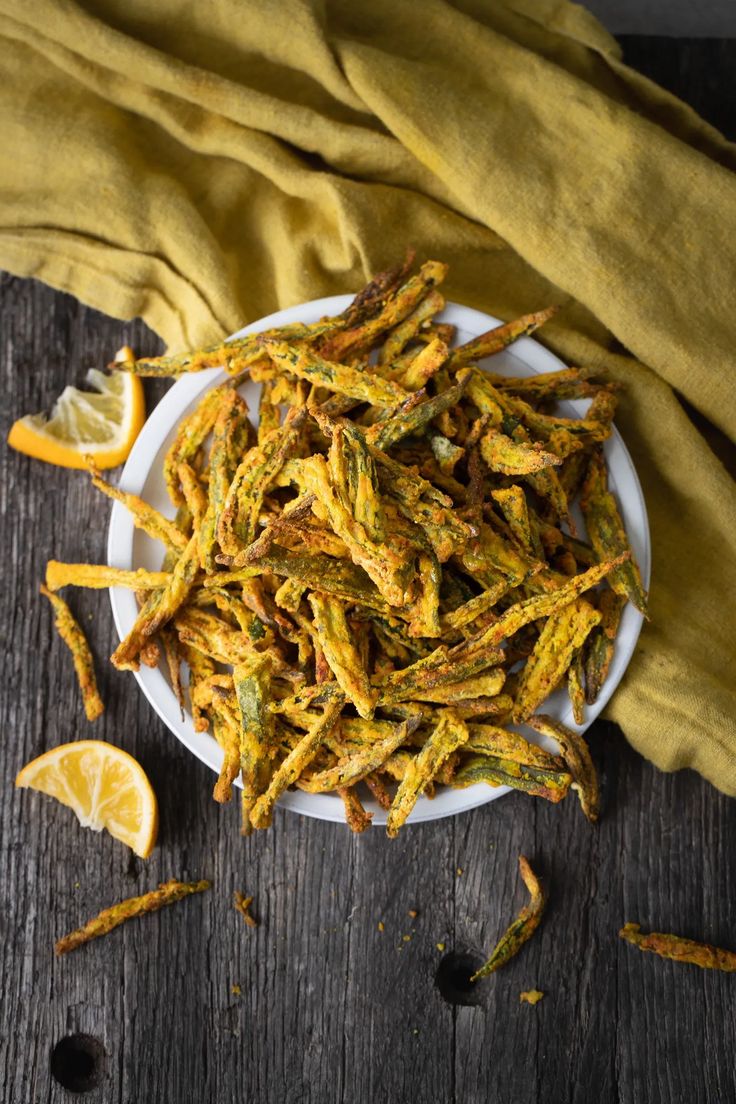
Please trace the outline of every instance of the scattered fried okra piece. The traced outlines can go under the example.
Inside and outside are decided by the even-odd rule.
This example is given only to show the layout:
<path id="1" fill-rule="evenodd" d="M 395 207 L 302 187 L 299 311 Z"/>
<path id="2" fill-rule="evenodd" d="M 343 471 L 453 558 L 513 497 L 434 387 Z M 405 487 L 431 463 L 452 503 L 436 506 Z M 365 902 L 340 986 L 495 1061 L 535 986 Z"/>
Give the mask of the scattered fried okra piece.
<path id="1" fill-rule="evenodd" d="M 93 658 L 84 633 L 74 618 L 66 602 L 42 584 L 40 591 L 50 602 L 54 609 L 56 628 L 61 638 L 70 650 L 81 691 L 86 715 L 89 721 L 97 719 L 104 710 L 104 705 L 98 691 L 94 670 Z"/>
<path id="2" fill-rule="evenodd" d="M 499 969 L 518 953 L 525 942 L 529 940 L 536 930 L 541 920 L 546 902 L 541 884 L 524 856 L 519 856 L 519 869 L 520 875 L 530 895 L 530 901 L 524 906 L 516 919 L 502 936 L 487 961 L 469 980 L 474 981 L 487 976 Z"/>
<path id="3" fill-rule="evenodd" d="M 69 952 L 111 931 L 116 927 L 130 919 L 175 903 L 187 896 L 208 890 L 212 884 L 206 880 L 189 883 L 171 879 L 165 883 L 161 883 L 158 889 L 140 896 L 128 898 L 104 910 L 82 927 L 59 939 L 55 945 L 55 952 L 59 956 Z"/>
<path id="4" fill-rule="evenodd" d="M 671 934 L 654 932 L 647 934 L 642 933 L 638 924 L 629 922 L 619 932 L 620 937 L 643 951 L 651 951 L 662 957 L 698 966 L 707 969 L 714 969 L 726 972 L 736 972 L 736 952 L 727 950 Z"/>

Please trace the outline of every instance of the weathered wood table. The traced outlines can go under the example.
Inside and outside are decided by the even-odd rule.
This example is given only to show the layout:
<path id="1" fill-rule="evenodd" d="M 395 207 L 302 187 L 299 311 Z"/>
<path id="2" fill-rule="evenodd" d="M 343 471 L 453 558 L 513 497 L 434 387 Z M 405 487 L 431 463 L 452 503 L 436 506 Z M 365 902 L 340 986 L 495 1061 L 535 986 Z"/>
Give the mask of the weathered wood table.
<path id="1" fill-rule="evenodd" d="M 0 454 L 2 529 L 2 742 L 0 1098 L 4 1104 L 66 1101 L 69 1087 L 92 1087 L 85 1100 L 107 1104 L 200 1104 L 256 1101 L 271 1104 L 412 1104 L 566 1102 L 667 1104 L 736 1101 L 734 978 L 644 956 L 616 938 L 626 919 L 734 947 L 736 805 L 689 772 L 665 777 L 632 752 L 617 729 L 601 721 L 589 733 L 604 785 L 605 811 L 597 829 L 586 824 L 574 799 L 557 808 L 514 794 L 464 816 L 411 828 L 391 842 L 379 828 L 356 838 L 345 828 L 280 812 L 271 831 L 240 838 L 237 807 L 218 808 L 210 799 L 213 777 L 165 729 L 132 681 L 105 664 L 116 640 L 106 593 L 74 592 L 74 604 L 91 631 L 107 709 L 93 733 L 135 753 L 153 780 L 161 805 L 160 845 L 145 865 L 108 837 L 83 832 L 70 812 L 37 795 L 12 790 L 14 776 L 24 762 L 57 743 L 88 736 L 68 655 L 52 631 L 50 611 L 36 592 L 47 558 L 104 562 L 109 509 L 82 475 L 52 469 L 2 449 Z M 3 434 L 15 416 L 48 406 L 64 385 L 127 341 L 141 352 L 155 352 L 159 343 L 141 324 L 121 325 L 33 282 L 5 278 L 1 287 Z M 722 129 L 736 135 L 733 77 L 736 43 L 624 39 L 630 62 L 671 87 Z M 172 876 L 214 879 L 212 892 L 128 925 L 63 960 L 54 960 L 52 941 L 106 905 Z M 466 964 L 490 949 L 524 898 L 515 870 L 518 853 L 527 854 L 550 886 L 550 908 L 538 935 L 508 967 L 469 993 Z M 247 928 L 230 903 L 235 888 L 254 895 L 258 928 Z M 534 987 L 546 993 L 536 1008 L 519 1002 L 519 992 Z M 163 391 L 150 388 L 149 407 Z"/>

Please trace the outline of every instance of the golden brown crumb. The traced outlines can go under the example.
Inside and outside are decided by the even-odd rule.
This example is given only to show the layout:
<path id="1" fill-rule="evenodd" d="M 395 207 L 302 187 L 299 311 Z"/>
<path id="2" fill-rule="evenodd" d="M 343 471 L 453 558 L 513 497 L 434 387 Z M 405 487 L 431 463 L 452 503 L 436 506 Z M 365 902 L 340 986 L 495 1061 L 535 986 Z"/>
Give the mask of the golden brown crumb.
<path id="1" fill-rule="evenodd" d="M 520 1003 L 527 1003 L 531 1005 L 536 1005 L 544 996 L 544 992 L 537 990 L 532 990 L 528 991 L 524 991 L 520 993 Z"/>
<path id="2" fill-rule="evenodd" d="M 250 927 L 257 927 L 258 923 L 250 913 L 250 906 L 253 900 L 253 896 L 245 897 L 238 891 L 234 891 L 234 906 L 241 914 L 246 924 Z"/>

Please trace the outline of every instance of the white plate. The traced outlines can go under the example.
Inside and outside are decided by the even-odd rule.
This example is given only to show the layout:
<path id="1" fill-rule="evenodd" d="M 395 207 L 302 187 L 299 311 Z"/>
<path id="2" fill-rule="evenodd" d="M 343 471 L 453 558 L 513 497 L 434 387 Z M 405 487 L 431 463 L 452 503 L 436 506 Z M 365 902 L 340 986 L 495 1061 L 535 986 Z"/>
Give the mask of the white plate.
<path id="1" fill-rule="evenodd" d="M 181 418 L 193 409 L 203 392 L 226 376 L 219 368 L 184 376 L 172 386 L 149 417 L 137 439 L 123 471 L 119 486 L 126 491 L 139 494 L 163 513 L 173 515 L 162 477 L 162 462 Z M 610 484 L 619 502 L 631 545 L 639 564 L 646 587 L 650 582 L 650 543 L 647 516 L 641 488 L 631 458 L 617 430 L 605 444 Z M 166 725 L 201 761 L 218 773 L 223 756 L 212 736 L 196 732 L 188 713 L 183 719 L 169 682 L 161 670 L 142 666 L 135 676 L 143 692 Z M 545 702 L 544 711 L 582 732 L 601 712 L 623 675 L 633 653 L 643 619 L 630 603 L 624 610 L 610 672 L 595 705 L 586 707 L 586 725 L 575 727 L 566 690 L 558 691 Z M 108 563 L 116 568 L 159 570 L 162 556 L 160 545 L 135 528 L 124 506 L 113 504 L 108 541 Z M 433 800 L 421 797 L 411 815 L 411 823 L 440 818 L 479 806 L 510 791 L 480 784 L 461 790 L 441 789 Z M 509 350 L 492 357 L 492 369 L 520 377 L 564 368 L 563 363 L 531 338 L 521 338 Z M 298 321 L 309 323 L 342 311 L 351 300 L 351 296 L 334 296 L 282 310 L 239 331 L 234 337 Z M 283 795 L 278 806 L 321 819 L 344 821 L 343 801 L 332 795 L 315 795 L 296 790 Z M 499 319 L 469 308 L 449 303 L 440 318 L 457 326 L 458 342 L 463 343 L 499 324 Z M 110 591 L 115 624 L 122 639 L 135 621 L 137 606 L 132 591 L 116 587 Z M 560 409 L 568 416 L 583 416 L 588 404 L 583 400 L 560 403 Z M 258 411 L 258 386 L 248 382 L 241 390 L 253 413 Z M 374 813 L 373 824 L 385 824 L 386 815 L 373 800 L 364 801 L 366 808 Z M 528 738 L 554 748 L 527 728 L 520 728 Z"/>

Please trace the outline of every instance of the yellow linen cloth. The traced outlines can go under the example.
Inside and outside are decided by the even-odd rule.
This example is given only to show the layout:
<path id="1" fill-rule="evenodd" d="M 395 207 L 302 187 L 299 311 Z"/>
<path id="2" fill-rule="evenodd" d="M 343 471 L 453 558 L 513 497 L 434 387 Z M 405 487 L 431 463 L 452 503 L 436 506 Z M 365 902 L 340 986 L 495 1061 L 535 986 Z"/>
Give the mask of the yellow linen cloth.
<path id="1" fill-rule="evenodd" d="M 653 540 L 652 611 L 631 666 L 607 710 L 637 749 L 664 770 L 693 767 L 727 793 L 736 793 L 736 496 L 733 482 L 684 412 L 675 390 L 732 438 L 736 421 L 732 244 L 736 227 L 736 150 L 684 105 L 622 64 L 617 45 L 582 8 L 557 0 L 254 0 L 244 5 L 231 0 L 0 0 L 0 127 L 2 131 L 0 265 L 18 275 L 37 277 L 116 317 L 142 316 L 174 349 L 210 342 L 283 305 L 358 288 L 370 274 L 402 258 L 406 244 L 451 263 L 447 296 L 506 318 L 557 302 L 563 308 L 540 338 L 569 363 L 591 365 L 625 384 L 618 421 L 643 483 Z"/>

